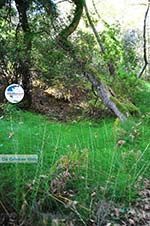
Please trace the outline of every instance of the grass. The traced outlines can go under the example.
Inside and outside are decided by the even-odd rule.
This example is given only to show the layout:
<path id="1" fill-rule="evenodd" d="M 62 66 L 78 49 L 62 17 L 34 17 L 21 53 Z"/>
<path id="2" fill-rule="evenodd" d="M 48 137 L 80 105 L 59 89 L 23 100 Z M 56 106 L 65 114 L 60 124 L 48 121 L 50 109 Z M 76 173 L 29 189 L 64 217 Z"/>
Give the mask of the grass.
<path id="1" fill-rule="evenodd" d="M 45 117 L 29 112 L 18 111 L 9 104 L 6 110 L 7 114 L 0 121 L 0 154 L 37 154 L 39 158 L 38 164 L 0 164 L 0 199 L 2 203 L 8 204 L 8 209 L 14 210 L 18 213 L 23 207 L 23 203 L 27 204 L 26 209 L 34 208 L 35 203 L 40 200 L 41 211 L 48 210 L 66 211 L 66 208 L 62 209 L 62 203 L 68 204 L 68 209 L 73 209 L 78 217 L 83 218 L 89 216 L 94 207 L 93 200 L 107 199 L 129 203 L 136 197 L 136 183 L 139 177 L 145 177 L 149 178 L 149 162 L 150 158 L 148 141 L 150 136 L 149 125 L 149 117 L 147 105 L 148 105 L 148 100 L 149 89 L 137 92 L 136 99 L 144 116 L 139 118 L 135 118 L 122 125 L 113 119 L 107 119 L 97 122 L 86 121 L 65 123 L 50 121 Z M 70 200 L 78 202 L 77 208 L 68 203 Z M 124 145 L 117 145 L 118 140 L 124 140 Z"/>

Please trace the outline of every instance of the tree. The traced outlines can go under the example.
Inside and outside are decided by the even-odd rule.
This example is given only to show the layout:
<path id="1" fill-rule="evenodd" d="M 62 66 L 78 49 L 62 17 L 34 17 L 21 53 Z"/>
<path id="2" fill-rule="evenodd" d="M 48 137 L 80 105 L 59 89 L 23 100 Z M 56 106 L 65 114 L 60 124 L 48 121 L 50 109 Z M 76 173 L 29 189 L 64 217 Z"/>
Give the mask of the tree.
<path id="1" fill-rule="evenodd" d="M 25 0 L 15 0 L 16 5 L 19 15 L 19 26 L 21 26 L 23 33 L 23 41 L 24 49 L 23 58 L 20 60 L 19 65 L 19 71 L 21 74 L 23 87 L 25 92 L 25 96 L 23 104 L 24 109 L 25 108 L 29 108 L 31 104 L 32 99 L 31 92 L 31 74 L 30 69 L 31 61 L 30 57 L 32 45 L 32 36 L 30 28 L 28 21 L 27 11 L 29 7 L 29 6 Z"/>
<path id="2" fill-rule="evenodd" d="M 111 99 L 111 95 L 108 90 L 107 88 L 99 78 L 98 80 L 97 74 L 98 76 L 98 71 L 95 69 L 86 65 L 86 62 L 83 61 L 83 59 L 78 59 L 78 57 L 76 55 L 75 50 L 72 44 L 68 41 L 68 37 L 75 31 L 80 21 L 81 17 L 82 16 L 84 7 L 86 8 L 86 5 L 84 0 L 74 0 L 73 2 L 75 3 L 76 7 L 76 8 L 73 19 L 69 25 L 70 26 L 65 27 L 59 34 L 57 38 L 58 44 L 67 52 L 73 57 L 78 66 L 81 70 L 84 76 L 92 85 L 95 90 L 96 90 L 97 94 L 102 100 L 105 105 L 122 121 L 124 121 L 126 118 L 120 111 L 116 105 Z M 90 21 L 90 17 L 88 13 L 88 17 Z M 96 36 L 96 31 L 95 34 Z"/>
<path id="3" fill-rule="evenodd" d="M 140 78 L 141 78 L 148 64 L 147 53 L 147 40 L 146 36 L 147 22 L 148 15 L 150 6 L 150 0 L 148 0 L 148 4 L 145 14 L 144 19 L 143 34 L 143 52 L 144 64 L 137 77 Z"/>
<path id="4" fill-rule="evenodd" d="M 23 103 L 25 108 L 29 108 L 31 104 L 31 90 L 32 86 L 31 83 L 32 79 L 31 74 L 31 64 L 34 65 L 33 59 L 31 59 L 31 55 L 33 39 L 37 34 L 34 33 L 31 24 L 31 19 L 37 11 L 42 15 L 43 11 L 45 11 L 50 19 L 53 26 L 58 22 L 57 19 L 57 12 L 55 3 L 51 0 L 43 0 L 45 1 L 37 0 L 32 0 L 28 1 L 24 0 L 15 0 L 17 11 L 19 15 L 19 22 L 17 27 L 16 25 L 16 42 L 19 47 L 15 49 L 15 54 L 19 56 L 18 59 L 16 56 L 17 65 L 16 69 L 18 74 L 21 76 L 22 83 L 25 91 L 25 99 Z M 88 65 L 85 59 L 77 56 L 76 49 L 72 42 L 69 39 L 71 35 L 75 32 L 78 26 L 84 10 L 85 8 L 86 15 L 88 19 L 89 23 L 92 28 L 97 41 L 103 54 L 106 52 L 101 42 L 99 35 L 96 30 L 93 23 L 84 0 L 72 0 L 75 6 L 75 10 L 73 11 L 72 17 L 69 24 L 64 27 L 61 25 L 63 24 L 61 20 L 59 20 L 59 26 L 62 28 L 58 34 L 58 36 L 54 26 L 53 32 L 56 32 L 53 38 L 56 42 L 56 48 L 60 47 L 67 53 L 68 57 L 74 61 L 77 67 L 80 71 L 80 75 L 84 77 L 90 83 L 97 93 L 98 97 L 102 99 L 103 103 L 123 122 L 126 118 L 113 101 L 109 89 L 103 81 L 100 76 L 99 70 L 95 68 L 91 65 Z M 114 67 L 110 62 L 106 62 L 110 73 L 113 75 L 115 71 Z M 11 3 L 11 1 L 4 1 L 1 7 L 5 5 L 7 2 Z M 51 32 L 51 26 L 49 26 L 49 31 L 49 35 Z M 22 41 L 19 44 L 18 35 Z M 35 11 L 29 10 L 35 7 Z M 47 38 L 51 39 L 50 34 Z M 19 52 L 21 52 L 21 58 L 20 56 Z"/>
<path id="5" fill-rule="evenodd" d="M 27 109 L 31 106 L 32 100 L 32 96 L 31 92 L 32 88 L 32 77 L 31 68 L 32 64 L 31 55 L 32 47 L 33 33 L 30 26 L 30 22 L 29 21 L 32 16 L 32 12 L 31 11 L 29 12 L 30 8 L 34 5 L 36 6 L 37 11 L 39 7 L 44 8 L 48 15 L 53 17 L 56 16 L 56 11 L 54 2 L 50 0 L 39 1 L 35 0 L 29 0 L 31 1 L 23 0 L 13 0 L 15 1 L 7 0 L 1 0 L 0 3 L 0 9 L 2 9 L 6 11 L 8 11 L 7 16 L 2 18 L 4 22 L 5 21 L 10 17 L 9 24 L 12 25 L 11 16 L 12 8 L 16 13 L 16 18 L 18 14 L 19 16 L 18 21 L 13 28 L 13 32 L 14 31 L 14 29 L 16 34 L 14 38 L 15 40 L 16 46 L 14 46 L 14 50 L 12 54 L 14 58 L 14 62 L 11 61 L 12 69 L 13 67 L 13 72 L 14 74 L 12 80 L 8 79 L 9 76 L 5 76 L 4 69 L 3 72 L 4 76 L 7 81 L 7 83 L 12 82 L 21 82 L 25 92 L 25 96 L 23 101 L 21 105 L 20 106 Z M 7 58 L 7 63 L 3 61 L 3 66 L 5 67 L 5 71 L 7 71 L 8 65 L 10 63 L 10 58 L 11 57 Z M 15 8 L 13 4 L 14 4 L 15 2 L 16 8 Z M 1 55 L 1 59 L 5 58 Z M 5 53 L 3 52 L 1 51 L 1 54 Z M 7 40 L 2 40 L 5 41 Z"/>

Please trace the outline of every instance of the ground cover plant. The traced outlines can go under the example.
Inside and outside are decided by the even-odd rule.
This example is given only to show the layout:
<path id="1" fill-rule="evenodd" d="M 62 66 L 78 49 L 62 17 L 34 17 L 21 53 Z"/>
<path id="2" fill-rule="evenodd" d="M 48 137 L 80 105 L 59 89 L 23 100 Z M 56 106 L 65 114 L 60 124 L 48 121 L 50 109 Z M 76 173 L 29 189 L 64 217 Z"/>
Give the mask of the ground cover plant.
<path id="1" fill-rule="evenodd" d="M 6 211 L 18 213 L 22 216 L 22 220 L 27 218 L 28 214 L 39 214 L 38 218 L 41 218 L 42 214 L 50 214 L 48 222 L 55 217 L 62 218 L 69 213 L 71 217 L 78 219 L 78 224 L 88 224 L 88 222 L 96 221 L 95 215 L 96 205 L 100 200 L 106 200 L 118 202 L 122 202 L 127 206 L 135 200 L 142 185 L 144 178 L 149 178 L 149 145 L 148 141 L 149 137 L 149 114 L 146 107 L 149 99 L 144 97 L 149 95 L 149 86 L 147 91 L 141 91 L 137 94 L 137 100 L 141 106 L 142 116 L 130 119 L 123 124 L 113 118 L 107 118 L 97 122 L 88 120 L 84 121 L 72 121 L 67 123 L 51 121 L 46 117 L 29 112 L 24 112 L 12 105 L 5 106 L 4 113 L 1 117 L 1 145 L 0 143 L 1 154 L 38 154 L 39 158 L 38 164 L 1 164 L 1 172 L 0 176 L 1 182 L 0 188 L 1 196 L 1 203 L 5 204 Z M 139 177 L 141 180 L 138 185 Z"/>
<path id="2" fill-rule="evenodd" d="M 149 162 L 150 158 L 149 149 L 150 126 L 149 97 L 150 92 L 149 75 L 149 0 L 142 0 L 140 4 L 135 0 L 132 5 L 130 0 L 117 1 L 75 0 L 0 0 L 0 6 L 0 225 L 7 226 L 41 226 L 45 225 L 66 226 L 86 226 L 150 225 L 150 171 Z M 32 163 L 4 163 L 1 157 L 8 154 L 16 155 L 36 155 L 39 161 Z M 21 96 L 24 90 L 24 95 L 22 100 L 11 103 L 13 97 Z M 16 94 L 16 88 L 18 84 L 22 91 Z"/>

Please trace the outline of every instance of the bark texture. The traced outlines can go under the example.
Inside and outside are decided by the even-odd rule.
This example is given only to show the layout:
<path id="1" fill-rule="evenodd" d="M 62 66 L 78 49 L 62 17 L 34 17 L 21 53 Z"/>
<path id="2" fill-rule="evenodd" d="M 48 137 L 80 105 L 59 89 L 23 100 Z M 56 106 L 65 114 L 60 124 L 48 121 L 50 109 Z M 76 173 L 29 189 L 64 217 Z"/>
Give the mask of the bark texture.
<path id="1" fill-rule="evenodd" d="M 147 53 L 147 40 L 146 36 L 147 22 L 148 15 L 150 6 L 150 0 L 148 0 L 148 5 L 147 9 L 145 13 L 144 19 L 143 34 L 143 52 L 144 64 L 142 68 L 137 77 L 140 78 L 141 78 L 148 64 Z"/>
<path id="2" fill-rule="evenodd" d="M 25 97 L 23 101 L 23 108 L 29 108 L 32 102 L 31 87 L 32 89 L 31 78 L 31 74 L 30 70 L 31 62 L 30 56 L 32 44 L 32 37 L 28 21 L 27 11 L 28 9 L 27 1 L 23 0 L 15 0 L 16 5 L 19 15 L 19 21 L 20 25 L 22 28 L 23 34 L 24 50 L 22 59 L 20 59 L 19 66 L 19 70 L 21 74 L 23 87 L 25 92 Z"/>
<path id="3" fill-rule="evenodd" d="M 100 37 L 97 31 L 91 18 L 86 4 L 85 2 L 84 6 L 87 18 L 89 23 L 91 27 L 95 37 L 100 48 L 101 53 L 104 54 L 105 54 L 105 50 L 106 51 L 104 46 L 102 42 L 101 41 Z M 115 76 L 115 68 L 112 62 L 110 60 L 107 64 L 107 67 L 110 75 Z"/>
<path id="4" fill-rule="evenodd" d="M 111 94 L 109 92 L 106 87 L 103 83 L 98 77 L 98 72 L 97 70 L 93 68 L 89 68 L 83 60 L 78 58 L 75 53 L 75 51 L 73 45 L 68 41 L 68 37 L 75 31 L 80 21 L 85 5 L 85 1 L 83 0 L 74 0 L 73 2 L 75 3 L 76 7 L 76 8 L 73 20 L 72 21 L 68 27 L 61 31 L 57 38 L 58 43 L 67 53 L 71 55 L 71 56 L 75 61 L 77 65 L 81 70 L 84 77 L 85 78 L 88 80 L 96 91 L 98 96 L 101 98 L 106 107 L 107 107 L 122 121 L 124 121 L 126 118 L 120 111 L 117 107 L 115 103 L 110 99 Z M 97 35 L 97 33 L 94 34 Z"/>

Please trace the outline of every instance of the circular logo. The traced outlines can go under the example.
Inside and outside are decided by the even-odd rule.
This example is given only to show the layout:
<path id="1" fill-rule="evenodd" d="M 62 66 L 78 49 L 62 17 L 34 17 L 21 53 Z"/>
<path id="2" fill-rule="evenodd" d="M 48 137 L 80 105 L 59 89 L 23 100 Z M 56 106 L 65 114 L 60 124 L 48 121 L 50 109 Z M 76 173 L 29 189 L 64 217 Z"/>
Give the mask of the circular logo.
<path id="1" fill-rule="evenodd" d="M 8 86 L 5 91 L 5 96 L 7 100 L 11 103 L 17 103 L 21 102 L 24 97 L 24 91 L 22 87 L 20 85 L 16 84 L 12 84 Z"/>

